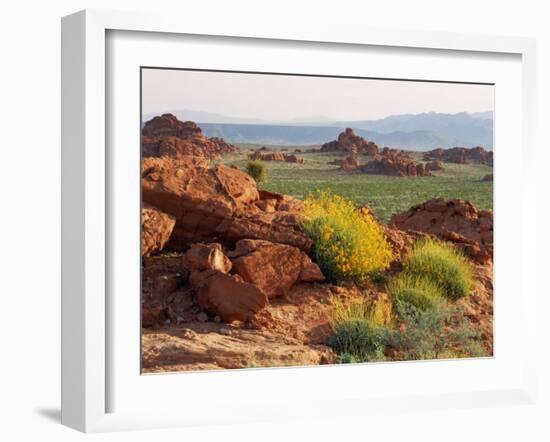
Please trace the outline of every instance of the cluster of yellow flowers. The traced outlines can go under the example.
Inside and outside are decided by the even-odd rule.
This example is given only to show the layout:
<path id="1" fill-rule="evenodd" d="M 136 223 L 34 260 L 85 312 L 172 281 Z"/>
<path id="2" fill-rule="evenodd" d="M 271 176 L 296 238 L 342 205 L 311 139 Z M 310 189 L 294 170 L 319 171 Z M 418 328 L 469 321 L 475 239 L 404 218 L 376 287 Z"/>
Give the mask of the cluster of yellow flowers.
<path id="1" fill-rule="evenodd" d="M 382 271 L 388 267 L 393 257 L 392 251 L 381 228 L 369 212 L 364 209 L 359 209 L 350 201 L 340 196 L 327 192 L 319 191 L 306 197 L 304 216 L 302 228 L 314 241 L 314 253 L 317 260 L 326 276 L 336 280 L 350 279 L 360 283 L 368 278 L 373 272 Z"/>

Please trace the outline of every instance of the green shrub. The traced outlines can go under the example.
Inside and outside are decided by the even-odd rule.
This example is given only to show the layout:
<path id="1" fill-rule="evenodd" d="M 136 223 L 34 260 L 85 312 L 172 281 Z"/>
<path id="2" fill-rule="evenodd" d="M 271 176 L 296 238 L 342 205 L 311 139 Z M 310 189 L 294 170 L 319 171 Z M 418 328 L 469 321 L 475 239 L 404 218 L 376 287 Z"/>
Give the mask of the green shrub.
<path id="1" fill-rule="evenodd" d="M 340 356 L 340 362 L 345 363 L 362 362 L 384 360 L 385 332 L 391 318 L 391 303 L 386 303 L 383 299 L 368 302 L 363 296 L 354 296 L 343 301 L 335 297 L 331 302 L 333 308 L 330 320 L 333 333 L 328 343 Z"/>
<path id="2" fill-rule="evenodd" d="M 393 257 L 392 249 L 387 240 L 383 231 L 371 214 L 364 210 L 360 210 L 350 201 L 329 192 L 317 192 L 308 196 L 305 201 L 304 217 L 302 221 L 302 230 L 312 239 L 314 243 L 312 252 L 323 272 L 330 280 L 340 281 L 348 279 L 359 283 L 363 282 L 372 275 L 387 269 Z"/>
<path id="3" fill-rule="evenodd" d="M 360 362 L 356 357 L 348 353 L 344 353 L 340 354 L 338 359 L 341 364 L 357 363 Z"/>
<path id="4" fill-rule="evenodd" d="M 391 296 L 394 304 L 404 303 L 412 305 L 417 309 L 422 311 L 429 310 L 433 310 L 437 308 L 442 304 L 444 300 L 441 295 L 442 291 L 440 287 L 428 279 L 424 277 L 413 276 L 404 272 L 400 272 L 397 276 L 393 277 L 387 285 L 386 289 Z"/>
<path id="5" fill-rule="evenodd" d="M 246 165 L 246 171 L 258 184 L 266 181 L 267 177 L 267 172 L 265 164 L 261 161 L 257 160 L 249 160 Z"/>
<path id="6" fill-rule="evenodd" d="M 334 327 L 334 331 L 329 341 L 330 346 L 337 352 L 342 355 L 346 355 L 348 362 L 366 362 L 370 361 L 383 360 L 384 341 L 383 338 L 385 328 L 377 326 L 367 319 L 358 319 L 344 321 L 338 324 Z"/>
<path id="7" fill-rule="evenodd" d="M 440 287 L 444 296 L 452 300 L 458 299 L 464 296 L 468 295 L 473 285 L 473 274 L 470 262 L 458 251 L 450 245 L 439 241 L 431 240 L 421 240 L 416 242 L 409 252 L 403 263 L 404 272 L 413 277 L 424 278 L 431 281 Z"/>
<path id="8" fill-rule="evenodd" d="M 333 308 L 330 323 L 332 327 L 332 334 L 328 344 L 339 354 L 340 363 L 370 362 L 386 360 L 386 349 L 391 349 L 391 360 L 418 360 L 442 358 L 471 357 L 485 356 L 486 352 L 480 341 L 481 332 L 464 315 L 462 307 L 441 301 L 437 303 L 435 308 L 420 309 L 410 302 L 398 302 L 394 303 L 395 316 L 400 319 L 398 325 L 390 321 L 386 303 L 382 298 L 375 302 L 368 301 L 362 296 L 356 296 L 343 300 L 332 298 Z"/>
<path id="9" fill-rule="evenodd" d="M 410 304 L 403 303 L 396 306 L 397 312 L 402 321 L 401 327 L 389 330 L 385 337 L 385 344 L 398 351 L 402 360 L 417 360 L 456 357 L 478 357 L 486 354 L 480 343 L 480 331 L 473 326 L 464 316 L 460 307 L 453 305 L 443 305 L 436 309 L 422 311 Z"/>

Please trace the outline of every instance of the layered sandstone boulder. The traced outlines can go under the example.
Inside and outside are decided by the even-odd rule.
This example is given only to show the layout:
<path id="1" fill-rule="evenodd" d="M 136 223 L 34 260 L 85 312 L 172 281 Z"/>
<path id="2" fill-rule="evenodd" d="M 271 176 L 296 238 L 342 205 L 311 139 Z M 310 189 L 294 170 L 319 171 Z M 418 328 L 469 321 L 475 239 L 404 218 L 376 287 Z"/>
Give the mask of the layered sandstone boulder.
<path id="1" fill-rule="evenodd" d="M 492 166 L 493 164 L 493 152 L 485 150 L 484 147 L 472 147 L 474 148 L 455 147 L 447 149 L 442 149 L 440 148 L 429 151 L 424 154 L 424 159 L 428 161 L 437 160 L 459 164 L 476 163 L 484 164 Z"/>
<path id="2" fill-rule="evenodd" d="M 268 298 L 284 295 L 293 285 L 302 280 L 310 282 L 324 280 L 324 277 L 316 264 L 312 262 L 310 258 L 298 248 L 292 246 L 261 240 L 244 239 L 237 242 L 235 250 L 228 254 L 232 261 L 233 272 L 241 276 L 244 280 L 253 284 L 265 293 Z"/>
<path id="3" fill-rule="evenodd" d="M 239 275 L 233 275 L 222 272 L 218 270 L 205 270 L 203 271 L 196 271 L 191 274 L 190 281 L 190 285 L 196 292 L 198 304 L 203 308 L 216 314 L 225 322 L 242 321 L 244 322 L 252 319 L 258 311 L 262 310 L 267 304 L 267 296 L 256 286 L 243 280 Z"/>
<path id="4" fill-rule="evenodd" d="M 196 295 L 197 304 L 204 309 L 218 316 L 225 322 L 240 321 L 250 321 L 257 312 L 265 307 L 267 303 L 267 297 L 257 286 L 250 284 L 238 275 L 231 275 L 227 273 L 232 269 L 232 262 L 223 252 L 221 244 L 217 243 L 204 244 L 200 243 L 194 243 L 183 257 L 183 264 L 190 273 L 189 285 Z"/>
<path id="5" fill-rule="evenodd" d="M 164 114 L 156 117 L 146 123 L 142 130 L 142 153 L 144 157 L 148 157 L 169 156 L 175 158 L 179 158 L 187 156 L 198 156 L 208 158 L 216 158 L 224 154 L 238 152 L 239 148 L 219 138 L 208 138 L 203 134 L 201 129 L 196 123 L 189 121 L 183 122 L 179 120 L 173 114 Z"/>
<path id="6" fill-rule="evenodd" d="M 218 226 L 218 233 L 228 241 L 234 243 L 242 239 L 253 239 L 264 240 L 294 246 L 306 252 L 310 251 L 313 243 L 311 239 L 299 230 L 296 213 L 281 211 L 278 210 L 272 213 L 261 212 L 250 216 L 238 218 L 229 218 Z"/>
<path id="7" fill-rule="evenodd" d="M 355 134 L 352 128 L 346 128 L 343 132 L 339 134 L 338 139 L 329 142 L 322 145 L 321 151 L 330 152 L 338 151 L 343 152 L 350 152 L 354 146 L 358 153 L 374 156 L 379 153 L 379 147 L 374 142 L 365 140 L 364 138 Z"/>
<path id="8" fill-rule="evenodd" d="M 141 252 L 142 256 L 148 256 L 154 253 L 161 251 L 164 247 L 171 235 L 176 221 L 174 217 L 166 213 L 162 212 L 151 206 L 143 205 L 141 212 L 141 222 L 142 226 L 141 233 Z"/>
<path id="9" fill-rule="evenodd" d="M 414 232 L 421 232 L 436 236 L 444 240 L 451 241 L 461 248 L 473 259 L 482 263 L 492 260 L 493 250 L 493 211 L 477 210 L 471 203 L 458 199 L 447 200 L 441 199 L 433 199 L 416 206 L 404 212 L 392 216 L 389 224 L 402 230 Z"/>
<path id="10" fill-rule="evenodd" d="M 239 170 L 219 165 L 209 168 L 192 160 L 177 160 L 167 157 L 145 158 L 142 162 L 142 198 L 144 202 L 153 206 L 174 217 L 176 222 L 170 241 L 170 247 L 181 249 L 194 242 L 214 240 L 219 226 L 222 222 L 246 212 L 249 205 L 260 198 L 255 182 L 250 176 Z"/>

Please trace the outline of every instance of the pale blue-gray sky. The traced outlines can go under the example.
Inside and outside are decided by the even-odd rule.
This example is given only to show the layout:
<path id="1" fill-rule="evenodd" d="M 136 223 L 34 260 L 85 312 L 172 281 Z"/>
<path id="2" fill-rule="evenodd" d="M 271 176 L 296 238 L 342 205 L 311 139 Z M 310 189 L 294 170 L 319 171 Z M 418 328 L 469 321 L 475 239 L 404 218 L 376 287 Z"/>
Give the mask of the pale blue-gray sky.
<path id="1" fill-rule="evenodd" d="M 382 118 L 391 115 L 409 113 L 436 112 L 448 113 L 492 111 L 494 106 L 494 87 L 489 85 L 435 83 L 388 80 L 352 79 L 215 72 L 151 69 L 144 69 L 142 73 L 142 115 L 180 110 L 188 110 L 218 114 L 233 118 L 266 120 L 272 122 L 298 120 L 320 120 L 324 118 L 331 120 L 364 120 Z"/>

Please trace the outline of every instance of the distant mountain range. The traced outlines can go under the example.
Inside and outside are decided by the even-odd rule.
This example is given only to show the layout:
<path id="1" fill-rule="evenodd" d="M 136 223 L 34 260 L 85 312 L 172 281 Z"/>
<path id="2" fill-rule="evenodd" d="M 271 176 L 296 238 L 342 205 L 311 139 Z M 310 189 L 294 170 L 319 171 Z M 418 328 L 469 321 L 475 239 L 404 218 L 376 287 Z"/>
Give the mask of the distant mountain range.
<path id="1" fill-rule="evenodd" d="M 181 121 L 188 120 L 195 121 L 203 130 L 207 137 L 221 137 L 232 143 L 270 144 L 283 145 L 301 145 L 320 144 L 336 139 L 343 128 L 350 127 L 359 135 L 382 146 L 421 151 L 440 147 L 445 148 L 459 146 L 465 147 L 482 146 L 488 149 L 493 149 L 493 112 L 488 112 L 447 114 L 443 113 L 428 113 L 393 115 L 382 119 L 372 120 L 334 121 L 324 117 L 316 117 L 277 122 L 269 122 L 261 120 L 235 118 L 203 112 L 187 111 L 172 111 Z M 144 122 L 150 120 L 154 115 L 144 116 Z"/>

